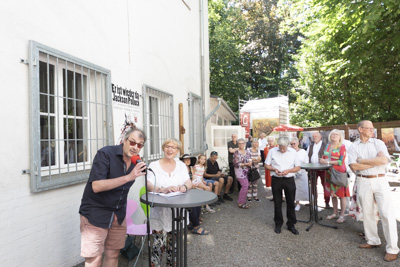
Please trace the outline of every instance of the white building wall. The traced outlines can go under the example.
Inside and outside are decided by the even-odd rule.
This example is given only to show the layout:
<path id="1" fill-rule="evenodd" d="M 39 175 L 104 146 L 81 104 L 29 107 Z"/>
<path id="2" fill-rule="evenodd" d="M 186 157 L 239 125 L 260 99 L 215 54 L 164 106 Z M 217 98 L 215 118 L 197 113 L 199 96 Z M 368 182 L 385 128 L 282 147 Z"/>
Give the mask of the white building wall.
<path id="1" fill-rule="evenodd" d="M 29 149 L 29 103 L 28 66 L 19 61 L 28 58 L 28 41 L 33 40 L 111 70 L 111 82 L 142 93 L 142 85 L 146 84 L 164 91 L 174 94 L 175 137 L 178 137 L 178 104 L 183 102 L 185 114 L 185 128 L 189 129 L 187 95 L 189 91 L 201 95 L 200 81 L 199 4 L 194 0 L 186 0 L 191 10 L 181 1 L 147 0 L 118 1 L 104 0 L 71 1 L 49 0 L 5 0 L 0 5 L 0 31 L 2 35 L 2 41 L 0 46 L 2 91 L 0 102 L 2 130 L 0 136 L 2 141 L 0 191 L 0 266 L 72 266 L 84 260 L 80 257 L 80 241 L 78 209 L 85 184 L 80 184 L 33 194 L 30 190 L 30 176 L 22 174 L 22 170 L 30 168 Z M 208 89 L 208 45 L 205 47 L 205 85 Z M 189 135 L 185 134 L 185 145 L 189 146 Z M 207 104 L 209 92 L 206 90 Z"/>

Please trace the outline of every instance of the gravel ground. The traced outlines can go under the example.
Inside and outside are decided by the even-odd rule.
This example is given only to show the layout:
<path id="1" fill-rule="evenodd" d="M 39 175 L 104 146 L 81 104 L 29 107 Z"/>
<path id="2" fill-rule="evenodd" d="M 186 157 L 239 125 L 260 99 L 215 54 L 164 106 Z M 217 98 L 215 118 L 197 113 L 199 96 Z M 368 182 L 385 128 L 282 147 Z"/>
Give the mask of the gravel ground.
<path id="1" fill-rule="evenodd" d="M 294 235 L 283 226 L 281 234 L 276 234 L 274 230 L 273 213 L 273 202 L 269 201 L 271 197 L 271 189 L 263 187 L 263 181 L 259 180 L 259 196 L 262 201 L 258 203 L 252 201 L 250 209 L 244 210 L 237 207 L 237 192 L 232 194 L 233 202 L 227 201 L 223 204 L 216 207 L 217 212 L 212 214 L 203 214 L 204 222 L 202 226 L 209 230 L 210 234 L 206 236 L 188 234 L 188 266 L 335 266 L 400 266 L 400 259 L 388 264 L 383 259 L 385 252 L 385 241 L 382 231 L 381 222 L 378 226 L 380 235 L 383 244 L 380 248 L 368 249 L 359 249 L 358 245 L 366 241 L 358 234 L 363 231 L 362 222 L 358 222 L 348 217 L 343 224 L 337 224 L 333 221 L 326 221 L 326 216 L 331 214 L 333 210 L 322 210 L 320 214 L 325 224 L 337 225 L 339 229 L 333 229 L 316 224 L 307 232 L 308 223 L 297 222 L 296 227 L 301 234 Z M 297 219 L 308 220 L 309 216 L 309 210 L 307 206 L 302 206 L 301 210 L 297 212 Z M 147 266 L 147 248 L 143 247 L 144 252 L 136 266 Z M 396 188 L 393 193 L 396 210 L 400 205 L 400 188 Z M 134 261 L 128 262 L 122 255 L 118 266 L 134 266 Z M 319 206 L 323 205 L 322 187 L 319 187 Z M 285 204 L 283 204 L 284 219 L 286 220 Z"/>

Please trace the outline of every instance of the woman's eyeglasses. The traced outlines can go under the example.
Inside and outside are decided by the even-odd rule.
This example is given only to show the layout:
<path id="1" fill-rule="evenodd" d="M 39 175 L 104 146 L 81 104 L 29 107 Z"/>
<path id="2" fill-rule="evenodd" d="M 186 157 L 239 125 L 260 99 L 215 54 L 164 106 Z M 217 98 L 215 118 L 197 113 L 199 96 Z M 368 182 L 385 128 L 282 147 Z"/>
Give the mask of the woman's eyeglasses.
<path id="1" fill-rule="evenodd" d="M 296 143 L 290 143 L 291 147 L 292 146 L 296 145 Z"/>
<path id="2" fill-rule="evenodd" d="M 138 148 L 141 149 L 144 145 L 145 144 L 141 144 L 134 141 L 132 141 L 128 139 L 127 139 L 129 142 L 131 146 L 136 146 L 136 144 Z"/>

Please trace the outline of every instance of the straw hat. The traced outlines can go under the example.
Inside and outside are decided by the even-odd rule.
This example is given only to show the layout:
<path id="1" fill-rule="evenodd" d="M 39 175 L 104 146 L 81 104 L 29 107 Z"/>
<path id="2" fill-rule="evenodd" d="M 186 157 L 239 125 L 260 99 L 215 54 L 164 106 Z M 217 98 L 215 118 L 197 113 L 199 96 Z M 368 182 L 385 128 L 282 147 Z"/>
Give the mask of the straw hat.
<path id="1" fill-rule="evenodd" d="M 189 166 L 193 166 L 195 165 L 197 160 L 196 157 L 192 156 L 191 156 L 188 154 L 183 154 L 180 158 L 181 162 L 182 161 L 185 159 L 189 158 L 191 161 Z"/>

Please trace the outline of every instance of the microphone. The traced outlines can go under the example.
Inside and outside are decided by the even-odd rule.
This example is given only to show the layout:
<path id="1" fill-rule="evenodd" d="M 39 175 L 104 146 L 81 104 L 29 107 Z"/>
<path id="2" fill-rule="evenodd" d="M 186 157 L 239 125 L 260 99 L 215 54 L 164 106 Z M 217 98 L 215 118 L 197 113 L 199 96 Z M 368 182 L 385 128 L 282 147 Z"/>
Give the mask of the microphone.
<path id="1" fill-rule="evenodd" d="M 143 161 L 141 160 L 140 156 L 136 155 L 133 155 L 131 158 L 131 162 L 135 164 L 137 164 Z"/>
<path id="2" fill-rule="evenodd" d="M 142 161 L 139 155 L 133 155 L 131 158 L 131 162 L 136 165 L 137 164 L 141 162 L 142 162 Z M 152 171 L 151 168 L 149 168 L 146 166 L 145 170 L 149 170 Z"/>

